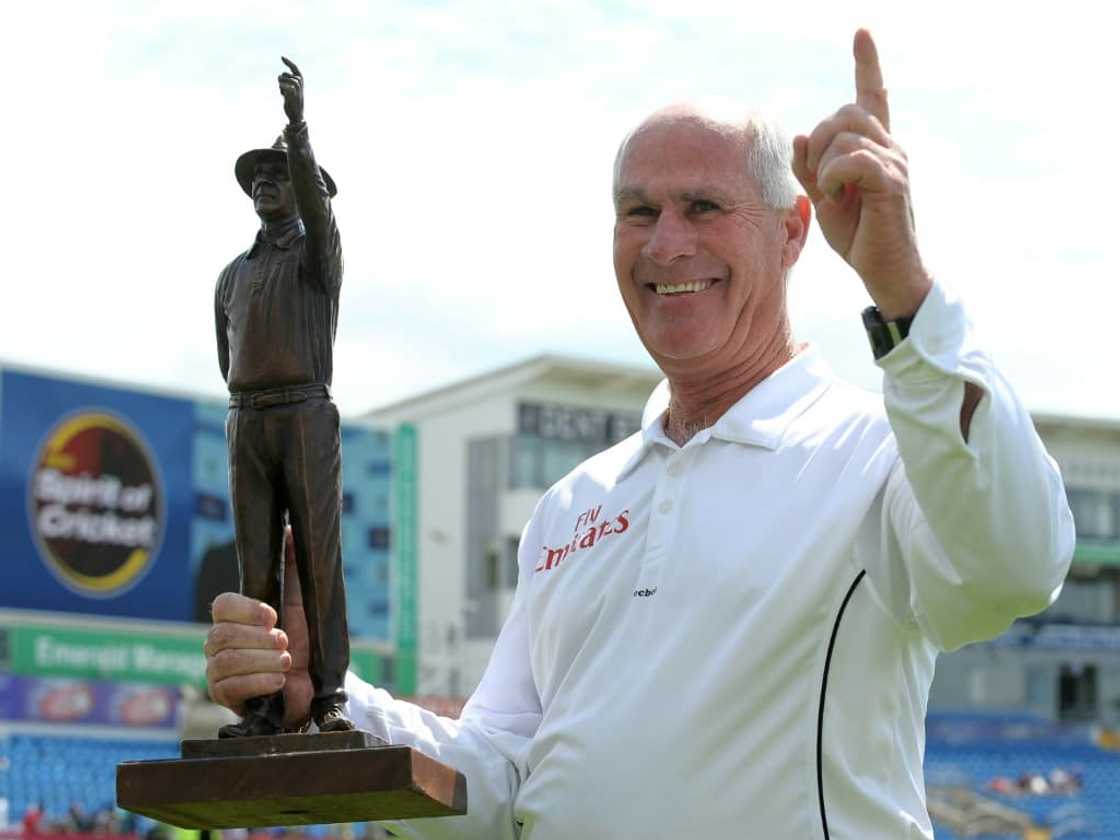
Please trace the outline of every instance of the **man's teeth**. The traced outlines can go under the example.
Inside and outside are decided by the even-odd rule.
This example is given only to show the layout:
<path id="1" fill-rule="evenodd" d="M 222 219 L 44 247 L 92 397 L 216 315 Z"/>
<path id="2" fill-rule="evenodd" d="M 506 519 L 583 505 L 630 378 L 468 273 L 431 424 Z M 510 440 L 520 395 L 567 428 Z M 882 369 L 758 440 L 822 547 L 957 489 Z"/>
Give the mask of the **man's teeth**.
<path id="1" fill-rule="evenodd" d="M 713 280 L 698 281 L 680 284 L 657 284 L 655 288 L 658 295 L 667 295 L 699 292 L 707 289 L 713 284 Z"/>

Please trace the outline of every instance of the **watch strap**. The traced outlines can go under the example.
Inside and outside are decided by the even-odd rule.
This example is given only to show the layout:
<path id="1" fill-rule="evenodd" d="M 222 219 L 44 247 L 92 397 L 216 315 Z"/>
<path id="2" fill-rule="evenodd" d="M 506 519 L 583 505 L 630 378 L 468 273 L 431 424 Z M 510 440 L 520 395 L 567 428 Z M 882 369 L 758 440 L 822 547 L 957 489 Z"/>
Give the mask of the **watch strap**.
<path id="1" fill-rule="evenodd" d="M 914 316 L 903 317 L 888 322 L 883 319 L 877 307 L 871 306 L 863 310 L 861 317 L 869 339 L 874 358 L 879 361 L 907 337 Z"/>

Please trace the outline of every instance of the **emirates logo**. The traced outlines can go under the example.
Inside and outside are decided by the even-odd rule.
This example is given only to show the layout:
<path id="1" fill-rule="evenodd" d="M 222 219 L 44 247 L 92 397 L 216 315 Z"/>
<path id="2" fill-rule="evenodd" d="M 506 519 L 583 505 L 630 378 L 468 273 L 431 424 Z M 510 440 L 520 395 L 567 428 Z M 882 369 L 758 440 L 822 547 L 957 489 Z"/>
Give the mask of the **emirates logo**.
<path id="1" fill-rule="evenodd" d="M 589 549 L 603 540 L 627 531 L 630 524 L 630 509 L 624 510 L 612 518 L 603 518 L 601 504 L 580 514 L 576 520 L 573 539 L 568 543 L 557 547 L 542 546 L 540 562 L 533 572 L 546 572 L 558 566 L 575 553 Z"/>

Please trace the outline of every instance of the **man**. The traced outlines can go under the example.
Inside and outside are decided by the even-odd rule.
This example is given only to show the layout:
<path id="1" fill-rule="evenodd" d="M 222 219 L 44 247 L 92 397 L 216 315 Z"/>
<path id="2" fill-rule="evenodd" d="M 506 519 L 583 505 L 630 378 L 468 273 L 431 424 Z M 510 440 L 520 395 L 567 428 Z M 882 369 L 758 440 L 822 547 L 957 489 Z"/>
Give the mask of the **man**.
<path id="1" fill-rule="evenodd" d="M 790 151 L 767 124 L 728 125 L 682 106 L 655 113 L 625 139 L 616 161 L 614 262 L 619 287 L 638 334 L 668 380 L 648 402 L 641 433 L 584 463 L 545 494 L 522 536 L 518 592 L 481 683 L 457 722 L 440 719 L 353 679 L 350 709 L 363 727 L 436 756 L 467 774 L 469 815 L 393 829 L 424 838 L 767 838 L 931 838 L 922 779 L 924 714 L 936 653 L 1000 632 L 1017 616 L 1041 610 L 1055 598 L 1072 553 L 1073 530 L 1059 475 L 1010 390 L 976 345 L 960 305 L 927 273 L 915 244 L 904 156 L 892 137 L 876 52 L 868 32 L 855 37 L 857 98 L 792 145 L 793 170 L 808 196 L 799 196 L 789 173 Z M 828 242 L 858 272 L 877 308 L 866 317 L 885 376 L 885 404 L 835 379 L 815 350 L 794 342 L 786 313 L 785 283 L 807 237 L 811 199 Z M 216 700 L 235 707 L 253 684 L 297 690 L 304 678 L 269 648 L 267 608 L 229 594 L 215 601 L 213 639 L 239 632 L 241 645 L 212 644 L 208 678 Z M 580 513 L 601 506 L 598 527 L 581 526 Z"/>
<path id="2" fill-rule="evenodd" d="M 219 364 L 231 393 L 227 428 L 231 489 L 242 594 L 280 610 L 284 517 L 289 519 L 296 533 L 294 550 L 309 635 L 311 699 L 304 697 L 298 726 L 313 718 L 322 732 L 352 729 L 342 710 L 346 699 L 343 685 L 349 654 L 340 548 L 341 471 L 338 412 L 330 398 L 333 349 L 343 268 L 339 235 L 329 199 L 337 192 L 332 178 L 315 163 L 304 118 L 303 78 L 295 64 L 285 58 L 289 71 L 278 76 L 288 124 L 273 148 L 247 151 L 236 161 L 235 174 L 241 187 L 251 198 L 262 225 L 251 248 L 232 261 L 219 276 L 214 300 Z M 260 691 L 241 704 L 242 722 L 221 728 L 222 737 L 275 734 L 284 728 L 284 697 L 279 691 Z"/>

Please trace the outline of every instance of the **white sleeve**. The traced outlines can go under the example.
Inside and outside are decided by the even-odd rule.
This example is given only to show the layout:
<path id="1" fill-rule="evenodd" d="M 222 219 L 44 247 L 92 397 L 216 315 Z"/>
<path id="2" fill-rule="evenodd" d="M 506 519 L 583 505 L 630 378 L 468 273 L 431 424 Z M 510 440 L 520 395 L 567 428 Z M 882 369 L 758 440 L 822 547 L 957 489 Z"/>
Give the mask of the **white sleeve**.
<path id="1" fill-rule="evenodd" d="M 408 745 L 457 769 L 467 778 L 468 813 L 464 816 L 414 820 L 387 824 L 395 836 L 440 840 L 514 840 L 521 832 L 513 817 L 513 803 L 521 781 L 525 777 L 528 746 L 542 719 L 540 702 L 530 668 L 524 577 L 525 562 L 519 562 L 520 578 L 509 615 L 498 638 L 484 676 L 458 721 L 445 718 L 403 701 L 348 674 L 346 684 L 349 717 L 358 725 L 393 744 Z M 529 524 L 522 536 L 519 561 L 526 559 Z"/>
<path id="2" fill-rule="evenodd" d="M 936 283 L 914 318 L 908 338 L 882 358 L 885 405 L 901 458 L 887 484 L 883 509 L 883 560 L 905 578 L 910 616 L 941 650 L 952 650 L 970 642 L 993 637 L 1007 628 L 1015 618 L 1035 613 L 1049 606 L 1058 595 L 1072 557 L 1075 541 L 1073 522 L 1059 470 L 1042 445 L 1029 415 L 985 353 L 978 349 L 961 302 Z M 970 422 L 967 442 L 961 432 L 960 414 L 967 381 L 984 392 Z"/>

